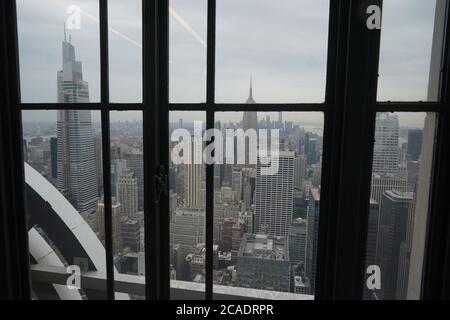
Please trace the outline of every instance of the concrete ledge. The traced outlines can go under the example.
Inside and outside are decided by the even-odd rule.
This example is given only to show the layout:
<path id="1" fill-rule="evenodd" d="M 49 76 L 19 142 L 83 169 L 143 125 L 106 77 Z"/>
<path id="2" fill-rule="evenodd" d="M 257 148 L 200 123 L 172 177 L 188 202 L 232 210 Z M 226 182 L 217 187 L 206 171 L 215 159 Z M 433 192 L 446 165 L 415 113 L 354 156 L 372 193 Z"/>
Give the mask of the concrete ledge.
<path id="1" fill-rule="evenodd" d="M 217 300 L 313 300 L 314 296 L 310 295 L 271 291 L 218 285 L 214 285 L 214 289 L 213 298 Z M 38 264 L 35 264 L 30 266 L 32 281 L 48 283 L 65 285 L 69 276 L 64 267 L 47 266 Z M 205 285 L 201 283 L 171 280 L 171 299 L 176 300 L 204 300 Z M 115 274 L 115 289 L 117 292 L 145 296 L 145 277 L 125 274 Z M 102 272 L 83 272 L 81 275 L 81 285 L 83 288 L 97 290 L 105 290 L 106 286 L 106 274 Z"/>

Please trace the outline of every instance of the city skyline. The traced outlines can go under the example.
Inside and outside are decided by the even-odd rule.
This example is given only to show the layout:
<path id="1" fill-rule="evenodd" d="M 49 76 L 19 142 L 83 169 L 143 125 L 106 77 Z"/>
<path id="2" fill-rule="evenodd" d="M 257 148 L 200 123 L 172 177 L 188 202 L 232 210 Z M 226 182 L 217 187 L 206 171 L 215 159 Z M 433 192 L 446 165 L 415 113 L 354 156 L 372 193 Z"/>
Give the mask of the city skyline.
<path id="1" fill-rule="evenodd" d="M 300 1 L 281 12 L 287 17 L 279 27 L 298 42 L 290 50 L 299 54 L 285 54 L 283 63 L 274 63 L 280 60 L 280 52 L 263 50 L 273 41 L 275 31 L 264 25 L 267 6 L 271 4 L 267 1 L 257 2 L 253 1 L 244 6 L 242 13 L 230 12 L 233 4 L 218 3 L 218 88 L 228 88 L 226 92 L 229 102 L 246 102 L 249 76 L 253 75 L 256 100 L 260 102 L 284 103 L 286 97 L 293 97 L 302 85 L 299 79 L 316 79 L 318 74 L 322 74 L 318 87 L 324 88 L 325 59 L 313 70 L 306 68 L 304 61 L 311 62 L 311 54 L 326 55 L 326 40 L 328 13 L 327 1 L 304 4 Z M 384 4 L 383 31 L 380 70 L 380 93 L 386 96 L 383 100 L 426 100 L 426 94 L 434 15 L 434 1 L 425 2 L 416 0 L 405 5 L 388 2 Z M 67 15 L 65 10 L 73 1 L 41 1 L 38 6 L 28 0 L 19 0 L 18 7 L 20 65 L 22 72 L 22 101 L 27 102 L 55 102 L 53 71 L 57 66 L 58 60 L 56 55 L 62 32 L 62 24 Z M 199 41 L 183 28 L 178 22 L 170 18 L 172 55 L 171 60 L 171 92 L 178 94 L 172 100 L 178 102 L 202 102 L 206 85 L 205 72 L 206 51 Z M 118 96 L 127 102 L 135 102 L 140 99 L 141 77 L 141 52 L 138 47 L 112 33 L 110 38 L 111 92 L 114 97 L 112 101 Z M 84 65 L 85 77 L 90 84 L 92 102 L 99 101 L 99 46 L 98 23 L 90 19 L 83 19 L 81 29 L 70 31 Z M 117 1 L 111 1 L 110 25 L 135 41 L 141 39 L 140 10 L 140 1 L 130 1 L 126 6 Z M 206 39 L 206 5 L 201 2 L 172 0 L 171 5 L 202 39 Z M 303 26 L 315 31 L 316 41 L 308 41 L 308 52 L 302 49 L 302 36 L 292 31 L 294 23 L 300 30 Z M 75 4 L 95 17 L 99 7 L 93 2 L 78 0 Z M 253 13 L 248 23 L 253 27 L 241 34 L 234 29 L 242 25 L 246 9 Z M 320 93 L 314 100 L 300 96 L 288 102 L 323 102 L 324 90 Z M 30 119 L 45 119 L 49 115 L 45 111 L 30 111 Z M 414 18 L 416 28 L 406 30 L 401 27 L 404 19 Z M 235 54 L 225 55 L 221 52 L 227 50 L 233 53 L 238 49 L 249 51 L 248 57 Z M 421 126 L 413 117 L 408 116 L 403 119 L 410 127 Z M 226 37 L 237 35 L 234 48 L 229 46 Z M 224 71 L 222 66 L 232 66 L 233 75 Z M 265 65 L 254 59 L 255 55 L 264 57 Z M 271 41 L 267 44 L 259 40 L 262 34 Z M 131 121 L 139 116 L 130 112 L 127 116 Z M 267 75 L 273 73 L 276 65 L 276 79 Z M 224 93 L 218 93 L 218 101 L 223 100 Z M 308 10 L 294 10 L 297 6 Z M 189 92 L 194 92 L 196 97 L 189 96 Z M 46 58 L 37 61 L 37 56 Z M 222 33 L 224 44 L 220 43 Z M 285 79 L 280 86 L 280 78 Z M 404 14 L 406 5 L 408 15 Z M 383 81 L 385 73 L 388 79 Z M 308 15 L 318 18 L 310 19 Z"/>
<path id="2" fill-rule="evenodd" d="M 317 249 L 319 234 L 320 194 L 322 179 L 322 163 L 324 118 L 321 112 L 293 112 L 279 112 L 218 112 L 216 120 L 221 130 L 231 127 L 278 129 L 280 133 L 279 169 L 272 175 L 261 174 L 267 156 L 258 156 L 256 167 L 251 164 L 216 165 L 214 170 L 213 211 L 214 215 L 213 244 L 213 284 L 314 295 L 315 287 Z M 408 290 L 409 256 L 412 246 L 415 193 L 423 143 L 420 130 L 410 130 L 404 123 L 408 117 L 399 117 L 399 113 L 377 113 L 375 128 L 372 177 L 380 180 L 377 185 L 372 181 L 373 194 L 377 193 L 378 211 L 378 226 L 369 225 L 372 247 L 365 248 L 371 258 L 389 272 L 382 290 L 376 293 L 382 298 L 407 295 Z M 37 128 L 31 141 L 24 140 L 25 158 L 39 174 L 58 188 L 59 196 L 66 197 L 98 238 L 104 243 L 104 219 L 104 203 L 102 198 L 101 133 L 93 129 L 92 112 L 87 110 L 56 110 L 56 149 L 52 143 L 52 137 L 40 137 Z M 142 266 L 144 257 L 144 184 L 143 131 L 131 126 L 111 126 L 111 148 L 112 154 L 111 181 L 116 191 L 113 195 L 115 255 L 114 262 L 119 272 L 144 275 Z M 203 164 L 175 164 L 171 162 L 169 167 L 170 219 L 170 278 L 174 280 L 205 283 L 206 258 L 206 176 Z M 62 43 L 62 70 L 57 72 L 57 102 L 62 103 L 90 102 L 90 86 L 83 76 L 82 61 L 76 59 L 74 46 L 64 30 L 64 39 Z M 190 125 L 190 118 L 178 117 L 175 111 L 170 122 L 181 128 Z M 261 101 L 254 94 L 254 81 L 252 76 L 249 81 L 247 104 Z M 298 125 L 305 115 L 318 120 L 309 128 Z M 76 261 L 84 259 L 68 249 L 69 259 Z M 416 113 L 417 123 L 421 120 L 424 128 L 425 113 Z M 57 252 L 59 243 L 52 243 L 49 236 L 49 243 Z M 53 178 L 55 158 L 57 163 L 57 176 Z M 399 211 L 396 202 L 407 202 Z M 413 192 L 396 188 L 411 188 Z M 370 224 L 377 220 L 371 216 Z M 298 231 L 302 224 L 306 229 Z M 191 117 L 201 113 L 192 112 Z"/>

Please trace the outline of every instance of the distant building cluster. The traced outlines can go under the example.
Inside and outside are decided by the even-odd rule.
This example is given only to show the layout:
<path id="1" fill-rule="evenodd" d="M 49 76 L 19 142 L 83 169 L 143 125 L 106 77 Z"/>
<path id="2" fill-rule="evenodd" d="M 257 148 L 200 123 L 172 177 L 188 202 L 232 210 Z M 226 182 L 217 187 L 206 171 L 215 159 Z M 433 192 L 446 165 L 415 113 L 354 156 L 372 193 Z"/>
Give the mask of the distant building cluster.
<path id="1" fill-rule="evenodd" d="M 249 143 L 245 145 L 246 164 L 230 164 L 216 165 L 214 172 L 214 225 L 213 268 L 215 284 L 265 290 L 310 294 L 314 292 L 315 263 L 317 251 L 317 236 L 319 216 L 321 172 L 322 136 L 306 129 L 293 122 L 283 120 L 281 111 L 276 121 L 272 121 L 269 116 L 259 120 L 257 112 L 248 111 L 243 113 L 242 122 L 216 123 L 216 128 L 223 132 L 228 129 L 278 129 L 280 133 L 279 169 L 272 175 L 261 174 L 268 161 L 268 156 L 257 156 L 256 164 L 250 160 Z M 171 254 L 171 276 L 174 280 L 203 282 L 205 278 L 205 255 L 200 248 L 204 249 L 205 235 L 205 212 L 206 174 L 204 165 L 187 164 L 177 165 L 172 163 L 170 169 L 170 206 L 171 228 L 170 232 Z M 181 118 L 177 124 L 172 123 L 171 130 L 188 127 Z M 253 89 L 251 82 L 247 103 L 254 104 Z"/>

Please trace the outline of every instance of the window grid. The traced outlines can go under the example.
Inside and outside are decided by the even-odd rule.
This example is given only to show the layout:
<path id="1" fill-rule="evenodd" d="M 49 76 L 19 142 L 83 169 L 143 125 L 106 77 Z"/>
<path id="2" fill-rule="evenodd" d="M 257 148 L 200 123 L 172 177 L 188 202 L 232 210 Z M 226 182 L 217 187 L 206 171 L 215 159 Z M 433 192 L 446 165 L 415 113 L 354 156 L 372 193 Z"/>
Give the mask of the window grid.
<path id="1" fill-rule="evenodd" d="M 324 103 L 310 104 L 231 104 L 215 103 L 215 48 L 216 0 L 208 0 L 207 97 L 206 103 L 190 104 L 168 103 L 168 0 L 158 0 L 149 6 L 148 1 L 143 0 L 143 103 L 109 103 L 108 50 L 108 17 L 107 0 L 99 0 L 100 7 L 101 103 L 77 103 L 71 104 L 49 103 L 18 103 L 17 111 L 34 110 L 101 110 L 103 157 L 103 167 L 110 167 L 109 122 L 109 111 L 138 110 L 144 112 L 144 146 L 146 157 L 144 165 L 146 193 L 145 222 L 146 264 L 146 288 L 147 298 L 159 298 L 168 299 L 170 285 L 168 275 L 161 278 L 157 276 L 168 272 L 168 260 L 164 252 L 168 252 L 169 237 L 167 233 L 169 226 L 168 220 L 164 219 L 167 199 L 164 195 L 161 202 L 155 205 L 150 201 L 155 201 L 155 186 L 152 178 L 160 164 L 168 168 L 168 148 L 162 150 L 167 144 L 168 121 L 160 121 L 168 119 L 168 111 L 207 111 L 207 129 L 214 128 L 214 113 L 221 111 L 318 111 L 324 113 L 324 149 L 322 183 L 324 192 L 319 231 L 318 276 L 316 298 L 328 298 L 333 297 L 329 290 L 334 285 L 326 282 L 325 271 L 334 265 L 325 266 L 325 262 L 337 257 L 324 258 L 334 240 L 335 232 L 330 232 L 330 206 L 333 199 L 328 195 L 336 186 L 328 185 L 337 179 L 336 173 L 332 173 L 332 162 L 337 156 L 333 135 L 336 131 L 335 124 L 339 116 L 335 114 L 340 111 L 345 113 L 344 102 L 334 97 L 337 91 L 342 89 L 337 77 L 338 69 L 334 66 L 346 52 L 346 48 L 341 48 L 342 36 L 348 36 L 339 26 L 350 25 L 352 32 L 356 27 L 349 16 L 340 17 L 339 13 L 350 5 L 341 0 L 330 0 L 330 6 L 326 98 Z M 449 126 L 447 103 L 450 99 L 450 86 L 447 78 L 449 70 L 449 27 L 447 25 L 444 64 L 444 76 L 440 102 L 378 102 L 374 99 L 366 106 L 370 111 L 369 117 L 374 120 L 376 112 L 436 112 L 439 118 L 438 127 L 438 143 L 437 154 L 448 159 L 448 150 L 444 149 L 449 143 L 442 128 Z M 212 266 L 214 173 L 214 165 L 207 165 L 206 220 L 206 242 L 207 248 L 206 271 L 206 299 L 213 299 L 213 270 Z M 109 170 L 104 170 L 103 179 L 105 190 L 105 236 L 107 259 L 107 299 L 114 299 L 114 276 L 113 269 L 111 205 L 111 183 Z M 438 228 L 440 219 L 436 214 L 443 212 L 442 195 L 444 182 L 438 179 L 434 179 L 432 196 L 436 203 L 430 210 L 431 230 Z M 375 40 L 375 54 L 370 58 L 378 63 L 379 38 Z M 161 146 L 157 150 L 154 134 L 159 135 Z M 425 279 L 433 278 L 429 270 L 425 269 Z M 154 122 L 159 124 L 157 131 L 149 128 Z M 443 168 L 444 164 L 440 162 L 433 175 Z M 369 180 L 360 182 L 360 186 L 369 186 Z M 162 49 L 159 53 L 155 53 L 154 46 Z M 357 257 L 363 266 L 364 256 Z M 344 69 L 352 69 L 351 61 Z M 439 257 L 426 256 L 434 261 Z M 361 237 L 365 241 L 367 229 Z M 370 172 L 370 163 L 367 167 Z"/>

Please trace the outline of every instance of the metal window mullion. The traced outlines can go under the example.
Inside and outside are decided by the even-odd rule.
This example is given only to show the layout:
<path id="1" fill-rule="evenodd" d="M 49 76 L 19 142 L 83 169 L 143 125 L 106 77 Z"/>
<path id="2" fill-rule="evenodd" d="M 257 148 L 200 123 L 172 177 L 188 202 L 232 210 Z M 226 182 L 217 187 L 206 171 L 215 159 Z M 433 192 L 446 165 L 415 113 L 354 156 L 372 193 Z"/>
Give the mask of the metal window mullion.
<path id="1" fill-rule="evenodd" d="M 321 188 L 321 201 L 319 221 L 317 258 L 316 265 L 316 281 L 315 300 L 330 299 L 333 294 L 333 273 L 329 273 L 334 267 L 336 257 L 334 247 L 335 239 L 337 231 L 336 226 L 337 221 L 333 209 L 338 200 L 342 135 L 343 109 L 343 100 L 344 82 L 340 80 L 341 75 L 345 74 L 346 64 L 346 48 L 342 46 L 346 41 L 347 32 L 345 27 L 348 17 L 348 5 L 342 5 L 339 0 L 330 0 L 328 38 L 327 71 L 325 101 L 326 109 L 324 113 L 324 131 Z"/>
<path id="2" fill-rule="evenodd" d="M 169 299 L 170 295 L 169 254 L 169 233 L 170 223 L 168 211 L 167 185 L 164 190 L 158 188 L 155 182 L 155 175 L 163 175 L 167 177 L 169 148 L 168 143 L 168 59 L 168 0 L 143 1 L 142 0 L 143 16 L 143 101 L 144 111 L 143 115 L 144 123 L 143 133 L 144 145 L 144 187 L 145 193 L 144 202 L 146 293 L 146 299 Z"/>
<path id="3" fill-rule="evenodd" d="M 111 176 L 110 131 L 110 116 L 108 108 L 109 104 L 109 71 L 108 48 L 108 4 L 107 0 L 100 0 L 100 43 L 101 99 L 101 125 L 102 129 L 103 185 L 104 211 L 106 264 L 106 295 L 108 300 L 114 300 L 115 296 L 114 291 L 114 265 L 113 256 L 112 213 L 111 180 Z"/>
<path id="4" fill-rule="evenodd" d="M 266 112 L 288 111 L 297 112 L 323 112 L 329 109 L 329 106 L 325 103 L 318 103 L 288 104 L 283 103 L 279 104 L 263 104 L 259 103 L 253 104 L 243 104 L 239 103 L 231 104 L 216 103 L 212 104 L 200 103 L 178 103 L 174 104 L 169 104 L 169 111 L 198 111 L 229 112 L 240 112 L 245 111 Z"/>
<path id="5" fill-rule="evenodd" d="M 154 1 L 147 1 L 143 0 L 142 5 L 143 15 L 142 19 L 143 27 L 142 39 L 143 47 L 143 102 L 144 106 L 143 117 L 143 138 L 144 160 L 144 191 L 147 196 L 144 199 L 144 227 L 145 231 L 144 235 L 145 247 L 145 268 L 146 272 L 145 283 L 146 298 L 151 300 L 159 298 L 159 290 L 160 284 L 158 280 L 159 267 L 157 258 L 159 253 L 157 220 L 156 205 L 156 193 L 152 175 L 150 173 L 155 166 L 157 154 L 156 150 L 157 146 L 153 138 L 155 132 L 154 129 L 155 119 L 153 109 L 155 103 L 156 89 L 156 80 L 154 79 L 156 64 L 156 53 L 154 49 L 156 46 L 156 5 Z"/>
<path id="6" fill-rule="evenodd" d="M 37 111 L 46 110 L 100 110 L 106 108 L 111 111 L 125 111 L 134 110 L 138 111 L 143 110 L 143 104 L 139 103 L 110 103 L 107 105 L 101 102 L 97 103 L 20 103 L 20 110 L 39 110 Z"/>
<path id="7" fill-rule="evenodd" d="M 90 110 L 88 111 L 95 110 L 102 110 L 102 102 L 96 103 L 87 103 L 21 103 L 20 106 L 21 110 L 39 110 L 37 111 L 46 110 Z"/>
<path id="8" fill-rule="evenodd" d="M 321 205 L 319 232 L 317 292 L 319 299 L 360 299 L 362 296 L 370 189 L 371 168 L 375 122 L 378 64 L 380 36 L 380 30 L 370 30 L 366 28 L 365 19 L 367 6 L 373 4 L 382 6 L 382 0 L 364 1 L 332 0 L 332 10 L 336 15 L 331 18 L 334 25 L 338 30 L 336 43 L 332 42 L 338 57 L 334 78 L 327 88 L 327 101 L 332 103 L 332 114 L 326 117 L 326 129 L 330 129 L 328 121 L 332 121 L 333 131 L 326 134 L 328 161 L 332 161 L 328 186 L 324 185 L 323 199 L 325 208 Z M 327 178 L 328 172 L 323 178 Z"/>
<path id="9" fill-rule="evenodd" d="M 206 164 L 206 187 L 205 234 L 206 249 L 205 284 L 205 300 L 212 300 L 213 296 L 213 255 L 214 223 L 214 164 Z M 208 107 L 215 105 L 215 59 L 216 37 L 216 0 L 208 0 L 207 17 L 207 73 L 206 96 L 206 103 Z M 214 128 L 214 110 L 206 110 L 206 130 Z"/>
<path id="10" fill-rule="evenodd" d="M 448 199 L 450 187 L 450 136 L 447 131 L 450 127 L 450 112 L 449 108 L 450 98 L 450 19 L 449 2 L 445 1 L 446 13 L 445 21 L 441 22 L 445 25 L 444 43 L 441 79 L 440 80 L 440 95 L 442 102 L 442 108 L 438 113 L 435 147 L 435 152 L 431 184 L 430 209 L 425 252 L 424 265 L 424 270 L 422 280 L 422 298 L 427 300 L 434 299 L 450 299 L 450 235 L 448 231 L 450 228 L 450 217 L 449 215 L 450 207 Z"/>
<path id="11" fill-rule="evenodd" d="M 157 7 L 158 19 L 158 45 L 154 48 L 157 52 L 157 74 L 156 72 L 158 86 L 157 97 L 157 106 L 154 110 L 157 122 L 157 127 L 158 132 L 155 136 L 159 149 L 159 164 L 156 170 L 165 177 L 166 184 L 161 186 L 162 190 L 159 207 L 160 229 L 160 248 L 161 252 L 159 258 L 161 274 L 160 275 L 161 286 L 160 299 L 170 299 L 170 226 L 169 203 L 168 191 L 169 187 L 168 183 L 169 167 L 169 113 L 168 109 L 169 99 L 169 0 L 160 0 Z"/>
<path id="12" fill-rule="evenodd" d="M 23 134 L 20 107 L 20 87 L 18 53 L 17 18 L 16 5 L 15 1 L 2 1 L 0 5 L 0 77 L 1 81 L 0 96 L 0 103 L 1 107 L 0 114 L 0 166 L 0 189 L 2 200 L 0 204 L 0 233 L 0 254 L 5 261 L 0 268 L 4 273 L 0 275 L 0 281 L 2 285 L 0 289 L 0 298 L 5 299 L 21 299 L 26 300 L 30 299 L 30 289 L 29 256 L 27 230 L 26 202 L 24 184 L 23 149 L 16 139 L 21 139 Z"/>
<path id="13" fill-rule="evenodd" d="M 367 17 L 366 9 L 370 5 L 378 5 L 382 10 L 383 0 L 362 1 L 352 1 L 351 8 L 351 13 L 346 82 L 344 119 L 344 134 L 342 166 L 342 174 L 340 184 L 340 190 L 337 247 L 336 273 L 334 295 L 334 299 L 362 299 L 365 270 L 366 245 L 367 239 L 373 152 L 375 131 L 376 107 L 381 30 L 369 30 L 366 25 L 366 18 L 361 20 L 361 16 Z M 349 278 L 345 279 L 349 274 Z"/>
<path id="14" fill-rule="evenodd" d="M 446 105 L 441 102 L 380 102 L 376 104 L 376 111 L 379 112 L 438 112 L 445 109 Z"/>
<path id="15" fill-rule="evenodd" d="M 215 112 L 236 111 L 244 111 L 267 112 L 287 111 L 306 112 L 321 112 L 327 110 L 327 105 L 324 103 L 310 103 L 288 104 L 284 103 L 276 104 L 272 103 L 268 104 L 263 103 L 247 104 L 226 104 L 222 103 L 220 104 L 216 103 L 212 106 L 208 106 L 209 109 Z"/>

